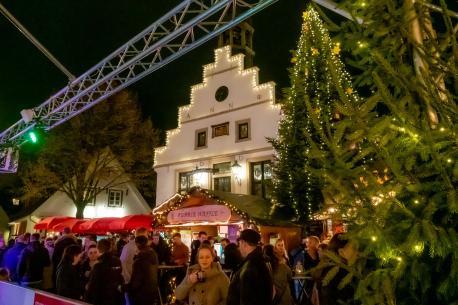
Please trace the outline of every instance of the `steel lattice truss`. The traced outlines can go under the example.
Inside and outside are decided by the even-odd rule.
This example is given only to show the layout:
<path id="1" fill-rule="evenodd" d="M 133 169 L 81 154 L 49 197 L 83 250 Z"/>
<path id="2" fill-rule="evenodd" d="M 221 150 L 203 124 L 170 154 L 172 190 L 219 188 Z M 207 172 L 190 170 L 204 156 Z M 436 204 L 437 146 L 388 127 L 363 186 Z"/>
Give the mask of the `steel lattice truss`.
<path id="1" fill-rule="evenodd" d="M 23 134 L 38 124 L 49 130 L 61 124 L 110 96 L 181 56 L 279 0 L 185 0 L 180 4 L 85 73 L 77 78 L 46 101 L 34 109 L 35 120 L 27 123 L 22 119 L 0 134 L 0 172 L 15 172 L 17 168 L 17 147 L 24 142 Z"/>

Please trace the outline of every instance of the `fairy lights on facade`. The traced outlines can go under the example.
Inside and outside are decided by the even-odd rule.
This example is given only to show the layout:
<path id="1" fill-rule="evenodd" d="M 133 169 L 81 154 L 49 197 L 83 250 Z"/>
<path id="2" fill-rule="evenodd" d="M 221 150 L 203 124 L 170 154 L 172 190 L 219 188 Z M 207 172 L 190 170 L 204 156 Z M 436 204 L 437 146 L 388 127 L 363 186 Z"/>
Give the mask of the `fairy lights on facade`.
<path id="1" fill-rule="evenodd" d="M 271 108 L 280 111 L 280 105 L 275 104 L 275 82 L 270 82 L 259 84 L 258 73 L 258 67 L 252 67 L 244 70 L 244 54 L 231 55 L 231 49 L 229 45 L 221 48 L 216 49 L 214 53 L 215 59 L 214 63 L 203 66 L 203 82 L 192 86 L 190 92 L 190 102 L 188 105 L 180 106 L 178 110 L 178 124 L 177 128 L 167 131 L 166 134 L 165 146 L 159 147 L 155 149 L 155 166 L 157 163 L 157 157 L 166 151 L 174 136 L 180 132 L 183 123 L 189 120 L 199 118 L 192 115 L 193 109 L 198 98 L 195 96 L 202 90 L 207 89 L 210 78 L 224 70 L 236 69 L 237 73 L 237 77 L 250 80 L 254 92 L 263 97 L 263 100 L 269 99 Z"/>

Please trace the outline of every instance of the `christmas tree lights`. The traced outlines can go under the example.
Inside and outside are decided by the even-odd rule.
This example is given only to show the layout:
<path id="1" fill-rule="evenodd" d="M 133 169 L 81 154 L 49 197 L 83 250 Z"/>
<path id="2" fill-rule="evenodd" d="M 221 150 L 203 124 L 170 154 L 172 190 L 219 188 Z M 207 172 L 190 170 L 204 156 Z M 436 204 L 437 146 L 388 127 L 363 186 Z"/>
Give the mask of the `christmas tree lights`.
<path id="1" fill-rule="evenodd" d="M 316 11 L 310 6 L 303 14 L 303 25 L 297 48 L 293 53 L 291 61 L 294 65 L 290 70 L 290 77 L 291 87 L 286 90 L 286 97 L 282 105 L 283 117 L 279 127 L 278 138 L 270 140 L 276 151 L 277 157 L 274 167 L 275 174 L 274 185 L 274 211 L 291 216 L 302 222 L 310 220 L 322 201 L 320 183 L 310 169 L 310 157 L 311 149 L 316 139 L 320 149 L 327 147 L 327 143 L 318 139 L 315 135 L 326 133 L 328 126 L 342 117 L 348 107 L 342 105 L 355 105 L 359 103 L 358 96 L 353 91 L 349 74 L 344 70 L 339 58 L 341 47 L 339 42 L 332 42 L 328 32 Z M 339 106 L 336 101 L 341 101 Z"/>

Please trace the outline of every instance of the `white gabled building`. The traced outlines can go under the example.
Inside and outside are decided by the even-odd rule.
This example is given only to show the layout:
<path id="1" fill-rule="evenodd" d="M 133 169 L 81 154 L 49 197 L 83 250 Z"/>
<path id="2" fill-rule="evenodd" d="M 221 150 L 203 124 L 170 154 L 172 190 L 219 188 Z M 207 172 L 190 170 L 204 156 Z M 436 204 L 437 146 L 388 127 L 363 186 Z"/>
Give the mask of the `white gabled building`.
<path id="1" fill-rule="evenodd" d="M 121 217 L 136 214 L 150 214 L 151 208 L 141 194 L 133 181 L 132 181 L 124 174 L 124 170 L 115 158 L 111 162 L 112 174 L 105 179 L 101 179 L 98 185 L 103 186 L 111 185 L 102 189 L 101 187 L 91 202 L 87 204 L 83 212 L 83 216 L 87 219 L 109 217 Z M 10 230 L 12 235 L 19 235 L 28 232 L 34 232 L 33 226 L 45 217 L 60 216 L 76 217 L 76 207 L 70 198 L 63 191 L 56 191 L 30 214 L 14 221 L 10 222 Z"/>
<path id="2" fill-rule="evenodd" d="M 167 131 L 166 146 L 155 149 L 155 169 L 157 176 L 156 205 L 160 204 L 178 192 L 182 192 L 197 184 L 203 188 L 269 197 L 268 181 L 272 176 L 271 163 L 274 152 L 272 146 L 268 143 L 267 138 L 277 136 L 278 123 L 281 117 L 280 106 L 275 103 L 275 84 L 271 82 L 258 84 L 258 67 L 244 68 L 244 54 L 231 55 L 231 48 L 227 46 L 215 50 L 215 62 L 203 67 L 203 82 L 191 87 L 191 99 L 190 104 L 179 108 L 178 128 Z M 241 167 L 234 166 L 235 162 Z"/>

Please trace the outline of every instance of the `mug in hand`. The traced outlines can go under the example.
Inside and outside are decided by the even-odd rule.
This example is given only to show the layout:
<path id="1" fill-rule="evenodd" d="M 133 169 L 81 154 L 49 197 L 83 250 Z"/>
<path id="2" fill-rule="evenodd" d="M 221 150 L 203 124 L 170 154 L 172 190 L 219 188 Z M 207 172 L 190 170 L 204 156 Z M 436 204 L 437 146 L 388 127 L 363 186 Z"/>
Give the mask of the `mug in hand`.
<path id="1" fill-rule="evenodd" d="M 197 280 L 200 282 L 205 282 L 205 275 L 204 271 L 198 271 L 196 275 L 197 275 Z"/>

